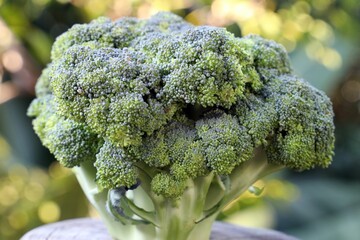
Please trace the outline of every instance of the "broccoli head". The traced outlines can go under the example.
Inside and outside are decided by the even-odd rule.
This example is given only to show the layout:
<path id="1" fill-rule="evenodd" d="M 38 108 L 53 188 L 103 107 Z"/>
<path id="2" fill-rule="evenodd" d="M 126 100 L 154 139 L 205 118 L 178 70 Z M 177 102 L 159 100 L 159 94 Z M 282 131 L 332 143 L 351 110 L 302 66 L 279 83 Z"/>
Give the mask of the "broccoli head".
<path id="1" fill-rule="evenodd" d="M 163 224 L 176 224 L 190 220 L 176 217 L 175 212 L 164 214 L 163 206 L 167 204 L 173 209 L 185 208 L 185 202 L 193 202 L 189 207 L 193 212 L 187 237 L 195 225 L 213 217 L 227 204 L 260 177 L 272 171 L 285 167 L 301 171 L 319 166 L 326 167 L 331 163 L 334 144 L 334 131 L 332 106 L 327 96 L 293 73 L 287 53 L 281 45 L 254 35 L 238 38 L 222 28 L 207 26 L 193 26 L 172 13 L 159 13 L 147 20 L 123 18 L 113 22 L 103 17 L 86 24 L 76 25 L 56 39 L 52 49 L 51 62 L 43 72 L 36 86 L 37 97 L 30 106 L 28 115 L 34 117 L 33 125 L 42 142 L 65 167 L 74 167 L 96 188 L 97 194 L 110 193 L 106 196 L 112 215 L 126 223 L 140 223 L 131 215 L 136 215 L 157 228 Z M 140 186 L 153 204 L 147 211 L 136 205 L 126 193 Z M 209 191 L 218 191 L 219 200 L 212 204 L 207 197 Z M 168 233 L 163 229 L 164 239 L 174 232 Z"/>

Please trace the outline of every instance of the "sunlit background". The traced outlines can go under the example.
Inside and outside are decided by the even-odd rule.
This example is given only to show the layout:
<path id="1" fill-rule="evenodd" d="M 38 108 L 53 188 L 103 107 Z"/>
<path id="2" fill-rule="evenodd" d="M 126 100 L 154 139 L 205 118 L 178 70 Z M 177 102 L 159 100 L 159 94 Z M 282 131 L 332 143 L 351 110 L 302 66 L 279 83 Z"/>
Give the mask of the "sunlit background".
<path id="1" fill-rule="evenodd" d="M 152 1 L 138 0 L 0 0 L 0 239 L 16 240 L 31 228 L 64 219 L 96 215 L 84 197 L 71 171 L 59 166 L 49 152 L 41 146 L 31 127 L 31 120 L 26 117 L 26 109 L 34 95 L 34 85 L 41 70 L 49 61 L 51 46 L 56 37 L 74 24 L 88 22 L 97 17 L 104 15 L 114 19 L 124 16 L 148 17 L 159 11 L 172 11 L 195 25 L 212 25 L 226 28 L 238 37 L 253 33 L 275 40 L 283 44 L 289 53 L 295 72 L 327 93 L 334 103 L 337 141 L 334 162 L 330 169 L 296 173 L 288 171 L 257 182 L 252 189 L 227 207 L 220 216 L 221 220 L 243 225 L 276 229 L 302 239 L 331 240 L 345 239 L 350 240 L 360 240 L 360 54 L 360 0 L 315 0 L 290 1 L 238 0 L 156 0 Z"/>

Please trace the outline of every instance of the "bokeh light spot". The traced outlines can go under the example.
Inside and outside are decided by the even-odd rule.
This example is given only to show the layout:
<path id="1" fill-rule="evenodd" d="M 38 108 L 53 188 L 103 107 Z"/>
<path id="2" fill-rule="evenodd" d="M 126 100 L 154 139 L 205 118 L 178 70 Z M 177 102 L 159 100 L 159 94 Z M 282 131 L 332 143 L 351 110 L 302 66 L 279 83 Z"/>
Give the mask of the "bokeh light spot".
<path id="1" fill-rule="evenodd" d="M 151 15 L 152 10 L 152 6 L 148 3 L 146 2 L 142 4 L 138 7 L 137 14 L 137 16 L 141 19 L 149 18 Z"/>
<path id="2" fill-rule="evenodd" d="M 297 22 L 288 20 L 283 23 L 283 29 L 281 35 L 283 36 L 290 41 L 294 42 L 298 40 L 301 37 L 302 33 L 302 29 Z"/>
<path id="3" fill-rule="evenodd" d="M 341 94 L 344 99 L 349 102 L 355 102 L 360 100 L 360 83 L 357 81 L 356 81 L 353 80 L 345 82 L 345 83 L 341 89 Z"/>
<path id="4" fill-rule="evenodd" d="M 288 182 L 277 180 L 279 179 L 273 179 L 269 181 L 268 181 L 264 189 L 265 194 L 271 198 L 281 200 L 283 200 L 287 202 L 291 202 L 295 200 L 299 197 L 299 192 L 296 186 Z"/>
<path id="5" fill-rule="evenodd" d="M 305 49 L 307 56 L 311 59 L 320 60 L 324 52 L 324 47 L 322 43 L 318 41 L 312 41 L 306 45 Z"/>
<path id="6" fill-rule="evenodd" d="M 6 185 L 0 189 L 0 204 L 4 206 L 10 206 L 14 204 L 18 201 L 19 197 L 19 193 L 18 191 L 14 186 L 10 185 Z"/>
<path id="7" fill-rule="evenodd" d="M 341 28 L 345 26 L 346 26 L 346 24 L 352 21 L 351 17 L 347 12 L 342 9 L 336 9 L 332 11 L 329 17 L 332 24 L 336 26 L 337 28 Z"/>
<path id="8" fill-rule="evenodd" d="M 132 11 L 131 5 L 129 1 L 115 1 L 113 4 L 113 10 L 116 18 L 122 16 L 127 16 L 131 14 L 131 9 Z"/>
<path id="9" fill-rule="evenodd" d="M 305 1 L 299 1 L 295 2 L 292 8 L 298 13 L 310 13 L 311 10 L 311 6 Z"/>
<path id="10" fill-rule="evenodd" d="M 324 11 L 331 5 L 334 0 L 315 0 L 317 1 L 312 1 L 312 4 L 314 8 L 320 11 Z"/>
<path id="11" fill-rule="evenodd" d="M 8 176 L 10 180 L 16 179 L 20 176 L 22 178 L 27 178 L 29 175 L 27 170 L 26 167 L 20 164 L 15 164 L 8 172 Z"/>
<path id="12" fill-rule="evenodd" d="M 41 184 L 34 182 L 30 182 L 26 188 L 25 189 L 24 194 L 25 198 L 29 200 L 29 201 L 36 202 L 40 200 L 43 197 L 44 193 L 44 188 Z"/>
<path id="13" fill-rule="evenodd" d="M 172 6 L 171 5 L 171 1 L 158 0 L 154 0 L 152 1 L 151 1 L 153 8 L 163 11 L 170 11 Z"/>
<path id="14" fill-rule="evenodd" d="M 336 70 L 340 68 L 342 64 L 342 58 L 340 54 L 335 50 L 330 48 L 326 48 L 323 54 L 321 61 L 323 65 L 327 68 L 331 70 Z"/>
<path id="15" fill-rule="evenodd" d="M 280 32 L 282 23 L 280 17 L 276 14 L 272 12 L 268 11 L 260 17 L 259 21 L 262 32 L 265 37 L 272 38 L 276 37 Z"/>
<path id="16" fill-rule="evenodd" d="M 314 19 L 309 15 L 303 13 L 296 16 L 296 20 L 298 24 L 297 24 L 300 29 L 302 32 L 306 32 L 310 30 L 308 29 L 311 29 L 314 23 Z"/>
<path id="17" fill-rule="evenodd" d="M 49 181 L 49 177 L 47 172 L 42 169 L 38 168 L 34 168 L 36 169 L 31 169 L 31 171 L 30 172 L 32 181 L 36 182 L 41 183 L 41 185 L 45 186 Z"/>
<path id="18" fill-rule="evenodd" d="M 45 223 L 48 223 L 57 221 L 60 217 L 61 212 L 59 207 L 58 204 L 52 201 L 48 201 L 41 204 L 38 210 L 38 215 L 41 221 Z"/>
<path id="19" fill-rule="evenodd" d="M 333 34 L 332 29 L 327 23 L 321 20 L 315 20 L 313 25 L 310 31 L 310 34 L 315 38 L 321 41 L 330 41 L 334 38 Z"/>
<path id="20" fill-rule="evenodd" d="M 248 21 L 247 23 L 243 25 L 242 30 L 244 34 L 244 36 L 248 35 L 249 34 L 260 34 L 261 32 L 261 30 L 257 21 Z M 241 26 L 241 23 L 238 24 Z"/>
<path id="21" fill-rule="evenodd" d="M 211 7 L 211 11 L 212 15 L 216 18 L 223 18 L 229 15 L 230 13 L 231 6 L 225 1 L 216 0 L 212 3 Z"/>
<path id="22" fill-rule="evenodd" d="M 23 211 L 19 210 L 15 210 L 15 211 L 11 213 L 8 217 L 8 221 L 10 226 L 13 228 L 18 230 L 23 228 L 27 225 L 29 220 L 29 216 Z"/>
<path id="23" fill-rule="evenodd" d="M 50 177 L 55 179 L 60 178 L 61 178 L 68 175 L 72 173 L 71 170 L 68 169 L 62 166 L 57 162 L 53 162 L 50 166 L 49 169 L 49 173 Z"/>
<path id="24" fill-rule="evenodd" d="M 24 62 L 22 57 L 18 50 L 9 50 L 5 52 L 4 52 L 2 56 L 2 62 L 4 66 L 8 71 L 13 72 L 18 72 L 23 66 Z"/>
<path id="25" fill-rule="evenodd" d="M 10 31 L 1 20 L 0 22 L 0 48 L 5 48 L 10 47 L 8 46 L 12 43 L 13 37 L 12 39 L 12 35 Z"/>

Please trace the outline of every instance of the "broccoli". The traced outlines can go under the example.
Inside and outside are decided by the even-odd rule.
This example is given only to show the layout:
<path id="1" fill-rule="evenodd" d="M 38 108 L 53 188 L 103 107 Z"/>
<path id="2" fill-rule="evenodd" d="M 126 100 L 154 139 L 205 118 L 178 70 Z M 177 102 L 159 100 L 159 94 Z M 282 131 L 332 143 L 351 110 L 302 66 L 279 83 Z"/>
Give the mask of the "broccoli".
<path id="1" fill-rule="evenodd" d="M 281 45 L 254 35 L 238 38 L 222 28 L 207 26 L 193 26 L 174 14 L 164 12 L 155 15 L 149 19 L 123 18 L 113 22 L 103 17 L 86 24 L 76 25 L 57 38 L 51 53 L 51 62 L 43 72 L 36 86 L 37 97 L 29 107 L 28 115 L 35 118 L 33 122 L 34 128 L 43 143 L 64 166 L 73 168 L 88 198 L 99 212 L 113 237 L 119 239 L 209 239 L 212 224 L 223 208 L 251 186 L 259 178 L 285 167 L 299 171 L 320 167 L 327 167 L 332 161 L 334 142 L 334 130 L 332 106 L 328 97 L 294 74 L 285 50 Z"/>

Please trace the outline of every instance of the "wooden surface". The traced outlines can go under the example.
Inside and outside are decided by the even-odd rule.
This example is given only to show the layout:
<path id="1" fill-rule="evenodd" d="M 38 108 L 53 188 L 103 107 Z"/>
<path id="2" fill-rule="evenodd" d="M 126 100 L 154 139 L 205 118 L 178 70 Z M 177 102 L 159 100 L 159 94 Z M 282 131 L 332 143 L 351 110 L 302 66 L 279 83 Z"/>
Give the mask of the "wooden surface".
<path id="1" fill-rule="evenodd" d="M 101 220 L 85 218 L 80 219 L 76 219 L 59 222 L 42 226 L 32 230 L 23 236 L 20 240 L 112 240 Z M 240 227 L 225 223 L 216 222 L 213 227 L 210 240 L 295 240 L 297 239 L 276 231 L 263 229 Z"/>

